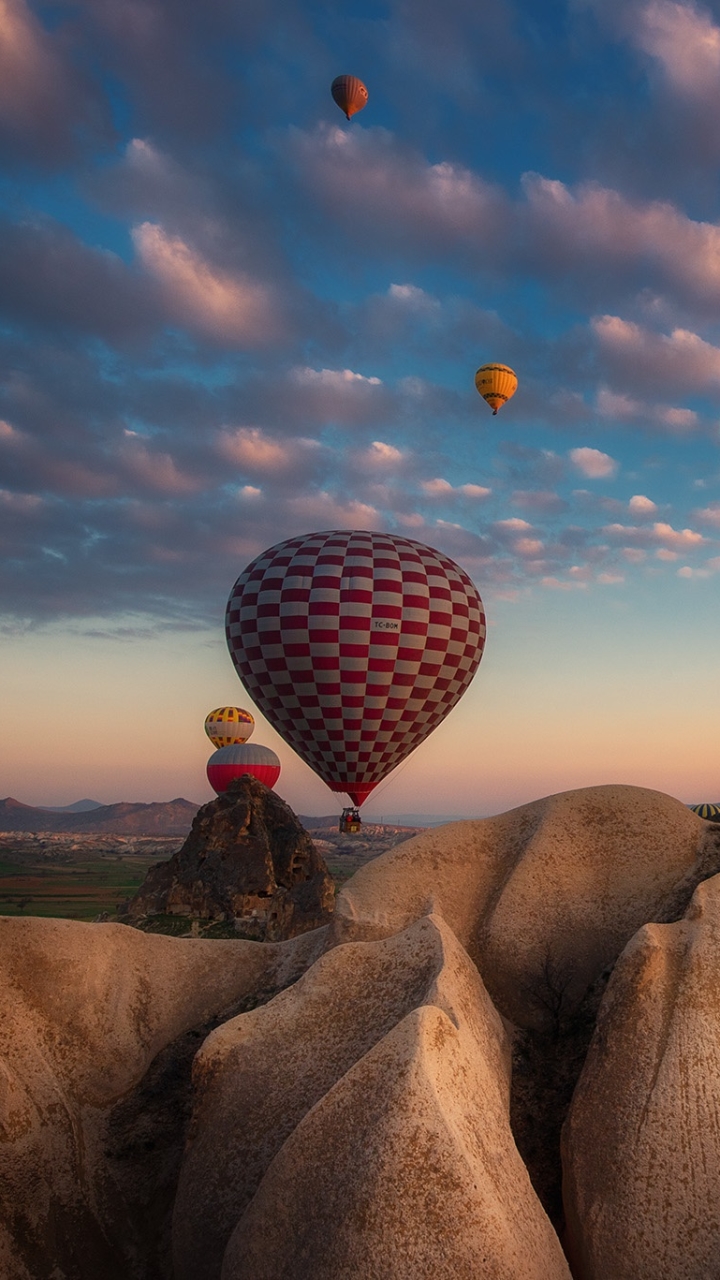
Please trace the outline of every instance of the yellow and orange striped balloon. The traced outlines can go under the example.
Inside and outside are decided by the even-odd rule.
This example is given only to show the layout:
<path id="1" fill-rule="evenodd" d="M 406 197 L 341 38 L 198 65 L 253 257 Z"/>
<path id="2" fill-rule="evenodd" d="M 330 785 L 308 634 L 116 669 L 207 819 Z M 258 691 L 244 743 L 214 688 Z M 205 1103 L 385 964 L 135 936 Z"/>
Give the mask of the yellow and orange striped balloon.
<path id="1" fill-rule="evenodd" d="M 476 371 L 475 384 L 478 391 L 492 409 L 494 415 L 514 394 L 518 385 L 518 379 L 513 370 L 507 365 L 494 363 L 484 365 Z"/>
<path id="2" fill-rule="evenodd" d="M 217 748 L 243 743 L 249 739 L 252 734 L 255 723 L 254 718 L 251 713 L 241 708 L 230 706 L 224 706 L 216 709 L 209 713 L 205 720 L 205 730 L 208 736 Z"/>

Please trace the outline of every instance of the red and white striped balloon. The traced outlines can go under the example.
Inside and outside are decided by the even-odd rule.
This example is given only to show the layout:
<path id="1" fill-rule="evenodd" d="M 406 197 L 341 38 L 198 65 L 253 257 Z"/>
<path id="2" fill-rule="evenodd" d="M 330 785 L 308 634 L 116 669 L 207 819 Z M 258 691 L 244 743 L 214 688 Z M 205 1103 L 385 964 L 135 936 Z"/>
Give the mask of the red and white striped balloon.
<path id="1" fill-rule="evenodd" d="M 255 743 L 240 743 L 225 746 L 214 752 L 207 763 L 207 777 L 216 793 L 221 794 L 226 790 L 232 780 L 247 773 L 255 777 L 272 790 L 280 774 L 281 768 L 278 756 L 271 749 Z"/>
<path id="2" fill-rule="evenodd" d="M 467 574 L 444 554 L 404 537 L 370 532 L 330 531 L 290 539 L 260 554 L 237 579 L 227 606 L 226 633 L 232 660 L 248 693 L 275 729 L 335 792 L 347 792 L 355 804 L 361 804 L 375 787 L 437 727 L 466 690 L 479 664 L 485 642 L 485 618 L 481 598 Z"/>

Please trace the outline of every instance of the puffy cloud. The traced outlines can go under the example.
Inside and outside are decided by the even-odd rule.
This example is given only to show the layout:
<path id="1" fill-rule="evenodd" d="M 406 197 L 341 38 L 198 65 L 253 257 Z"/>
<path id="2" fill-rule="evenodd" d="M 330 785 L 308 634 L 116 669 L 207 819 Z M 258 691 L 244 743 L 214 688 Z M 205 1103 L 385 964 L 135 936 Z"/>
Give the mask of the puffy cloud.
<path id="1" fill-rule="evenodd" d="M 526 225 L 525 262 L 530 269 L 546 276 L 582 267 L 574 276 L 576 287 L 591 280 L 595 293 L 611 284 L 616 290 L 631 281 L 644 288 L 654 278 L 683 298 L 706 306 L 715 302 L 720 291 L 720 225 L 691 219 L 668 201 L 633 202 L 616 190 L 587 182 L 572 189 L 559 181 L 528 173 L 523 180 L 528 208 L 515 210 L 515 217 Z"/>
<path id="2" fill-rule="evenodd" d="M 179 236 L 170 235 L 161 225 L 145 222 L 133 229 L 133 239 L 139 258 L 147 272 L 156 279 L 169 309 L 172 322 L 180 328 L 190 327 L 224 344 L 251 347 L 262 346 L 277 339 L 283 331 L 283 319 L 278 298 L 272 288 L 240 273 L 231 272 L 212 265 Z"/>
<path id="3" fill-rule="evenodd" d="M 503 198 L 497 190 L 467 168 L 446 161 L 430 164 L 419 154 L 402 147 L 390 133 L 379 128 L 348 131 L 339 127 L 320 126 L 312 135 L 293 130 L 291 148 L 302 180 L 326 211 L 342 215 L 361 234 L 402 244 L 434 244 L 447 246 L 460 238 L 466 249 L 494 237 L 499 227 Z"/>
<path id="4" fill-rule="evenodd" d="M 314 493 L 305 493 L 289 500 L 288 509 L 298 527 L 317 528 L 350 528 L 375 530 L 383 527 L 383 518 L 377 510 L 369 505 L 353 499 L 342 501 L 327 491 L 322 490 Z"/>
<path id="5" fill-rule="evenodd" d="M 638 515 L 648 515 L 657 512 L 657 504 L 647 497 L 643 495 L 634 495 L 629 500 L 628 507 L 631 513 Z"/>
<path id="6" fill-rule="evenodd" d="M 672 0 L 651 0 L 639 12 L 635 33 L 636 42 L 647 53 L 659 60 L 671 85 L 682 95 L 707 104 L 709 99 L 717 101 L 720 78 L 720 31 L 709 14 L 699 9 L 692 3 L 677 3 Z"/>
<path id="7" fill-rule="evenodd" d="M 709 541 L 700 533 L 689 528 L 678 530 L 666 522 L 654 522 L 650 528 L 644 528 L 613 523 L 604 527 L 601 532 L 614 540 L 621 540 L 643 545 L 659 544 L 666 551 L 686 550 L 704 545 Z"/>
<path id="8" fill-rule="evenodd" d="M 690 330 L 675 328 L 670 335 L 658 333 L 616 316 L 606 315 L 592 318 L 591 325 L 603 354 L 610 359 L 616 368 L 635 379 L 641 378 L 656 387 L 663 384 L 694 392 L 716 391 L 720 382 L 720 349 Z M 688 420 L 677 425 L 693 425 Z M 720 262 L 720 244 L 718 254 Z"/>
<path id="9" fill-rule="evenodd" d="M 30 157 L 52 164 L 67 158 L 77 145 L 77 137 L 73 137 L 73 127 L 82 123 L 87 131 L 88 125 L 97 123 L 99 104 L 82 77 L 61 52 L 62 46 L 42 25 L 25 0 L 0 0 L 0 138 L 8 155 L 26 162 Z"/>
<path id="10" fill-rule="evenodd" d="M 696 411 L 679 407 L 647 403 L 622 393 L 616 393 L 605 386 L 598 389 L 596 405 L 598 413 L 604 417 L 622 421 L 648 421 L 673 431 L 687 431 L 697 427 L 700 418 Z"/>
<path id="11" fill-rule="evenodd" d="M 204 476 L 182 470 L 168 452 L 153 450 L 137 439 L 127 439 L 120 450 L 120 455 L 126 471 L 142 489 L 168 496 L 179 497 L 194 493 L 206 487 L 208 481 Z"/>
<path id="12" fill-rule="evenodd" d="M 354 471 L 358 468 L 362 470 L 373 472 L 382 472 L 395 469 L 407 463 L 407 455 L 403 450 L 384 442 L 376 440 L 372 442 L 369 448 L 353 457 L 351 461 L 351 466 Z"/>
<path id="13" fill-rule="evenodd" d="M 711 526 L 720 529 L 720 502 L 713 502 L 706 507 L 693 512 L 694 518 L 703 523 Z"/>
<path id="14" fill-rule="evenodd" d="M 336 370 L 325 368 L 318 370 L 306 366 L 295 368 L 292 372 L 293 378 L 302 385 L 319 386 L 336 390 L 345 390 L 348 385 L 357 384 L 371 386 L 378 386 L 382 385 L 381 379 L 375 376 L 366 376 L 348 369 Z"/>
<path id="15" fill-rule="evenodd" d="M 458 486 L 454 486 L 446 480 L 441 478 L 436 478 L 431 480 L 422 482 L 421 487 L 424 493 L 432 498 L 449 497 L 457 495 L 474 499 L 485 499 L 492 493 L 491 489 L 480 485 L 469 483 Z"/>
<path id="16" fill-rule="evenodd" d="M 287 444 L 269 436 L 259 427 L 241 427 L 234 429 L 227 429 L 222 433 L 218 445 L 218 450 L 222 457 L 242 468 L 261 473 L 271 473 L 285 470 L 291 462 L 291 450 Z"/>
<path id="17" fill-rule="evenodd" d="M 596 581 L 602 585 L 613 585 L 625 583 L 625 579 L 624 575 L 610 572 L 602 572 L 598 574 Z"/>
<path id="18" fill-rule="evenodd" d="M 569 456 L 573 465 L 581 474 L 591 479 L 599 479 L 613 477 L 617 473 L 619 464 L 606 453 L 591 447 L 578 447 L 569 451 Z"/>

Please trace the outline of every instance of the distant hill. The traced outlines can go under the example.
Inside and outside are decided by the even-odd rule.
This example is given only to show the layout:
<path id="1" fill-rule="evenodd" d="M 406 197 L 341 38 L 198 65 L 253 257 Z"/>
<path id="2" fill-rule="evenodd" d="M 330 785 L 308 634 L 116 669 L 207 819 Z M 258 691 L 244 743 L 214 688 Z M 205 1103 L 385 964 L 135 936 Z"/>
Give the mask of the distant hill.
<path id="1" fill-rule="evenodd" d="M 90 811 L 99 808 L 104 807 L 101 802 L 97 802 L 89 799 L 83 799 L 68 805 L 62 806 L 36 806 L 46 812 L 67 813 L 77 813 Z"/>
<path id="2" fill-rule="evenodd" d="M 126 835 L 186 835 L 199 806 L 181 798 L 168 802 L 143 804 L 123 802 L 83 811 L 53 811 L 26 805 L 10 797 L 0 801 L 0 831 L 63 832 Z"/>

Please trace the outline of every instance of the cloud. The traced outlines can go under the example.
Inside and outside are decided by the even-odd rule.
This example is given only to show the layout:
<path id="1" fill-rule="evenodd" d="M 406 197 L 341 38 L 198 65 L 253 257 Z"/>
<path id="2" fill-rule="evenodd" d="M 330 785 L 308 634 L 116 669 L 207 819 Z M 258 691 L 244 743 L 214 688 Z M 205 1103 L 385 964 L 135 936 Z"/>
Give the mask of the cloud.
<path id="1" fill-rule="evenodd" d="M 138 256 L 146 271 L 157 281 L 168 308 L 170 318 L 177 327 L 194 329 L 223 344 L 254 348 L 275 341 L 282 335 L 284 324 L 279 302 L 273 289 L 241 273 L 234 273 L 212 265 L 179 236 L 170 235 L 161 225 L 144 222 L 133 229 L 132 235 Z"/>
<path id="2" fill-rule="evenodd" d="M 706 507 L 692 512 L 694 518 L 704 524 L 720 529 L 720 502 L 713 502 Z"/>
<path id="3" fill-rule="evenodd" d="M 654 386 L 663 385 L 699 393 L 717 390 L 720 385 L 720 350 L 690 330 L 675 328 L 670 335 L 658 333 L 616 316 L 606 315 L 592 318 L 591 325 L 603 355 L 609 358 L 617 370 L 636 379 L 643 379 Z"/>
<path id="4" fill-rule="evenodd" d="M 400 245 L 448 246 L 459 239 L 466 249 L 492 239 L 499 228 L 503 199 L 498 190 L 467 168 L 444 160 L 430 165 L 422 155 L 402 146 L 387 130 L 376 128 L 350 131 L 321 125 L 312 133 L 293 130 L 289 146 L 302 182 L 314 195 L 325 213 L 341 216 L 363 236 Z"/>
<path id="5" fill-rule="evenodd" d="M 151 449 L 139 440 L 127 438 L 119 451 L 126 472 L 142 490 L 174 497 L 180 497 L 197 492 L 207 487 L 207 477 L 194 472 L 183 471 L 169 452 Z"/>
<path id="6" fill-rule="evenodd" d="M 7 157 L 27 163 L 29 158 L 54 166 L 60 161 L 67 161 L 77 148 L 77 126 L 82 124 L 86 133 L 96 131 L 102 117 L 99 98 L 61 51 L 63 45 L 45 29 L 24 0 L 0 0 L 0 142 Z"/>
<path id="7" fill-rule="evenodd" d="M 545 275 L 580 265 L 597 290 L 602 283 L 596 277 L 610 268 L 635 273 L 638 285 L 644 287 L 654 277 L 686 299 L 708 303 L 717 299 L 720 289 L 720 227 L 713 223 L 694 221 L 668 201 L 633 202 L 615 190 L 593 183 L 583 183 L 572 189 L 560 181 L 532 173 L 524 175 L 523 182 L 528 208 L 522 215 L 528 226 L 525 254 L 528 267 Z"/>
<path id="8" fill-rule="evenodd" d="M 704 103 L 707 108 L 708 101 L 717 101 L 720 81 L 720 31 L 708 13 L 704 12 L 691 3 L 676 3 L 671 0 L 652 0 L 639 11 L 634 37 L 639 47 L 659 61 L 671 86 L 684 97 Z"/>
<path id="9" fill-rule="evenodd" d="M 597 394 L 596 407 L 600 416 L 622 421 L 648 421 L 671 430 L 681 432 L 694 429 L 699 424 L 699 416 L 696 411 L 679 407 L 647 403 L 622 393 L 616 393 L 606 387 L 600 387 Z"/>
<path id="10" fill-rule="evenodd" d="M 299 528 L 318 529 L 334 528 L 343 529 L 351 528 L 375 530 L 383 527 L 383 518 L 377 510 L 369 505 L 353 499 L 342 501 L 327 491 L 321 491 L 314 493 L 305 493 L 289 500 L 288 505 L 289 512 Z"/>
<path id="11" fill-rule="evenodd" d="M 369 386 L 382 386 L 381 379 L 375 376 L 366 376 L 348 369 L 336 370 L 325 368 L 318 370 L 306 366 L 297 368 L 292 371 L 293 378 L 302 385 L 329 387 L 334 390 L 344 390 L 348 384 L 365 384 Z"/>
<path id="12" fill-rule="evenodd" d="M 643 495 L 633 495 L 628 502 L 628 507 L 631 513 L 638 515 L 648 515 L 656 512 L 658 508 L 655 502 Z"/>
<path id="13" fill-rule="evenodd" d="M 591 479 L 601 479 L 616 476 L 619 465 L 613 458 L 601 451 L 591 447 L 580 447 L 569 450 L 569 456 L 573 465 L 581 474 Z"/>
<path id="14" fill-rule="evenodd" d="M 550 490 L 513 490 L 511 497 L 512 504 L 532 511 L 547 514 L 558 514 L 568 509 L 568 504 L 560 495 Z"/>
<path id="15" fill-rule="evenodd" d="M 32 325 L 46 331 L 93 335 L 113 344 L 146 338 L 160 322 L 161 314 L 153 288 L 114 253 L 86 245 L 65 227 L 47 218 L 33 222 L 0 224 L 0 309 L 11 322 L 21 326 Z"/>
<path id="16" fill-rule="evenodd" d="M 606 536 L 643 545 L 660 544 L 665 551 L 685 550 L 705 545 L 708 540 L 701 534 L 688 528 L 678 530 L 665 522 L 656 522 L 649 528 L 642 528 L 635 526 L 626 526 L 619 523 L 614 523 L 604 527 L 601 532 Z"/>
<path id="17" fill-rule="evenodd" d="M 459 495 L 473 499 L 486 499 L 493 491 L 489 488 L 470 483 L 454 486 L 446 480 L 441 478 L 436 478 L 421 483 L 421 488 L 426 495 L 432 498 L 448 497 Z"/>

